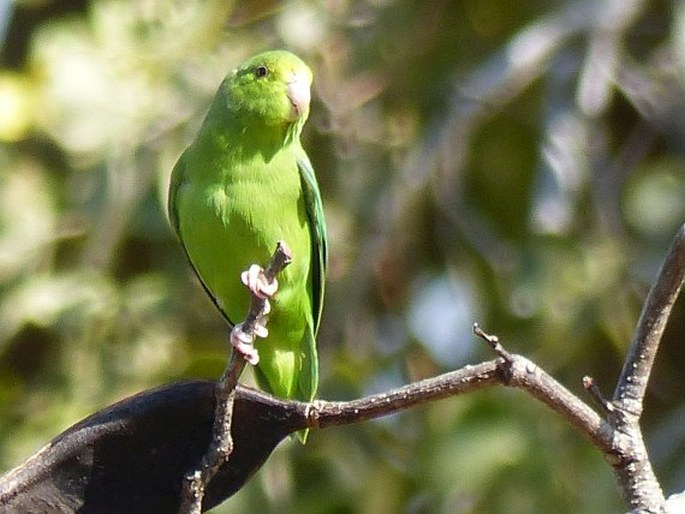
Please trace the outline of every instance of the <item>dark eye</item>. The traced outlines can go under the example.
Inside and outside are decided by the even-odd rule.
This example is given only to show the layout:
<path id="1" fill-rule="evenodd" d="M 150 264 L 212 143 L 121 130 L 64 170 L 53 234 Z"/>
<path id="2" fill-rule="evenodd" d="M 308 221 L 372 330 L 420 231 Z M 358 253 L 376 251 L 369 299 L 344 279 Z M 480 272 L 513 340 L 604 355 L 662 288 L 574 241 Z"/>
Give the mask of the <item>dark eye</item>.
<path id="1" fill-rule="evenodd" d="M 262 78 L 267 76 L 269 72 L 268 68 L 263 65 L 259 65 L 255 70 L 255 74 L 257 78 Z"/>

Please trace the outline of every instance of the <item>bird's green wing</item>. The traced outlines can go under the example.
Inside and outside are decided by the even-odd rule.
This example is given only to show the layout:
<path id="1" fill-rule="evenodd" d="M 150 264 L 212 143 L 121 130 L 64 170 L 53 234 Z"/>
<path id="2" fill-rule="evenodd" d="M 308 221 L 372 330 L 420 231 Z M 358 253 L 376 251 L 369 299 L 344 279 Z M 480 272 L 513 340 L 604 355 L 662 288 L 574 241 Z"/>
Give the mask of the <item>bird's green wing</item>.
<path id="1" fill-rule="evenodd" d="M 174 167 L 171 174 L 170 182 L 167 200 L 167 210 L 170 223 L 179 239 L 182 242 L 177 204 L 177 196 L 180 185 L 183 183 L 185 175 L 185 151 L 179 158 Z"/>
<path id="2" fill-rule="evenodd" d="M 309 356 L 309 367 L 302 368 L 299 383 L 303 401 L 312 401 L 318 386 L 318 361 L 316 345 L 316 336 L 321 318 L 325 283 L 325 273 L 327 265 L 327 237 L 324 219 L 323 207 L 320 193 L 312 165 L 305 154 L 297 160 L 306 211 L 311 232 L 312 250 L 312 302 L 314 327 L 305 332 L 305 342 Z M 308 429 L 296 433 L 300 442 L 305 443 L 308 435 Z"/>
<path id="3" fill-rule="evenodd" d="M 211 291 L 194 265 L 185 245 L 180 225 L 180 218 L 178 210 L 179 206 L 178 195 L 186 176 L 187 160 L 186 156 L 188 152 L 184 152 L 179 158 L 172 171 L 167 202 L 167 209 L 170 222 L 181 244 L 187 259 L 205 291 L 213 303 L 232 328 L 235 324 L 230 320 L 227 314 L 221 306 L 217 298 Z"/>
<path id="4" fill-rule="evenodd" d="M 322 201 L 314 171 L 308 158 L 304 156 L 297 160 L 309 224 L 311 228 L 312 242 L 312 297 L 314 328 L 314 335 L 316 335 L 320 322 L 322 310 L 325 282 L 325 273 L 327 265 L 327 238 Z"/>

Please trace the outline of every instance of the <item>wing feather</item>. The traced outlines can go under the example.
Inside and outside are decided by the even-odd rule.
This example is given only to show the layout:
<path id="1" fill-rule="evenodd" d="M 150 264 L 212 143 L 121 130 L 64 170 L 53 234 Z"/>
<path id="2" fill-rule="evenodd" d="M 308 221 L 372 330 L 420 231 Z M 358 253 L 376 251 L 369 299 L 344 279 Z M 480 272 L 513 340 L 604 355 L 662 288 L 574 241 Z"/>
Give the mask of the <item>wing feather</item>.
<path id="1" fill-rule="evenodd" d="M 187 259 L 205 291 L 213 303 L 231 327 L 235 325 L 221 306 L 217 298 L 211 291 L 196 268 L 186 248 L 183 238 L 178 210 L 179 203 L 178 198 L 179 193 L 185 180 L 186 170 L 186 151 L 179 158 L 172 171 L 167 204 L 168 215 L 171 224 L 181 244 Z"/>
<path id="2" fill-rule="evenodd" d="M 319 326 L 322 312 L 325 283 L 325 275 L 327 264 L 327 239 L 322 202 L 314 171 L 309 160 L 306 156 L 299 158 L 297 162 L 299 170 L 305 202 L 312 238 L 312 282 L 314 331 L 315 335 Z"/>

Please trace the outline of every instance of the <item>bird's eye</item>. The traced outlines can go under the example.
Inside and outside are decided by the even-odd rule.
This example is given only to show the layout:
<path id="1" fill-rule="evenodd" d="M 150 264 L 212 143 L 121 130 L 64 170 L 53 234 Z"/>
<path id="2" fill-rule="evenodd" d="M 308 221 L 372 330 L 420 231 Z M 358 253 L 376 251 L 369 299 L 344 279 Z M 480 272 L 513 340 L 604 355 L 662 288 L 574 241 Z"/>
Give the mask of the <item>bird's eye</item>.
<path id="1" fill-rule="evenodd" d="M 268 68 L 263 65 L 259 65 L 255 70 L 255 74 L 257 78 L 262 78 L 267 76 L 269 72 Z"/>

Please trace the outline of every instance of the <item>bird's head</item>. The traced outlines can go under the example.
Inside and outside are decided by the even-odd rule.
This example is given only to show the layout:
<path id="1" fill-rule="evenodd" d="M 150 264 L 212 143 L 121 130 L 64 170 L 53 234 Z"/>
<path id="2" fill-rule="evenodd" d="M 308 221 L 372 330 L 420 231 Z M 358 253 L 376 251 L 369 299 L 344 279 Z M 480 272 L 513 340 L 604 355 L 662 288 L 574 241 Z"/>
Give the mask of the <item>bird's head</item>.
<path id="1" fill-rule="evenodd" d="M 312 72 L 300 58 L 287 51 L 278 50 L 258 54 L 241 65 L 228 77 L 223 86 L 229 108 L 253 123 L 269 126 L 289 125 L 295 123 L 299 125 L 305 121 L 309 114 L 310 90 L 312 79 Z"/>

